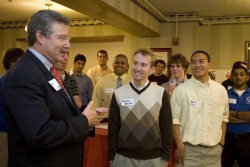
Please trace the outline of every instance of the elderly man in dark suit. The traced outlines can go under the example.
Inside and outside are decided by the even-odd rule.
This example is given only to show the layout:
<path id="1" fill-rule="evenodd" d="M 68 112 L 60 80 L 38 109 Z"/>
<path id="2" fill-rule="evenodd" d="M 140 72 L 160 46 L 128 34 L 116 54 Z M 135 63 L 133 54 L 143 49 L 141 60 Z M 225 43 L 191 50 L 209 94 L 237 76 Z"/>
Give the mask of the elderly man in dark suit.
<path id="1" fill-rule="evenodd" d="M 90 127 L 98 123 L 102 118 L 98 117 L 98 112 L 107 112 L 106 108 L 98 108 L 93 111 L 90 110 L 91 104 L 88 105 L 82 114 L 78 109 L 72 96 L 69 94 L 58 76 L 57 71 L 53 71 L 53 76 L 51 70 L 54 64 L 64 59 L 65 54 L 60 53 L 69 51 L 70 46 L 69 39 L 69 28 L 70 22 L 66 17 L 52 10 L 41 10 L 34 14 L 31 18 L 28 24 L 28 40 L 29 48 L 25 54 L 7 73 L 3 85 L 4 104 L 8 128 L 8 134 L 9 154 L 8 167 L 78 167 L 82 166 L 83 141 L 87 137 Z"/>

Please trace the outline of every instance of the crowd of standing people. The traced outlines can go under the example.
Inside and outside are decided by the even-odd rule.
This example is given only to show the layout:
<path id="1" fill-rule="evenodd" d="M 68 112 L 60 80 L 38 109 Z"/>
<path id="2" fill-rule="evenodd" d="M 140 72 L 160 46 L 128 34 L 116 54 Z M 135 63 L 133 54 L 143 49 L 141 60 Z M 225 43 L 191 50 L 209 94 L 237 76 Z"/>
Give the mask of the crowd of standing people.
<path id="1" fill-rule="evenodd" d="M 27 28 L 28 42 L 29 47 L 26 52 L 19 48 L 10 48 L 5 51 L 2 58 L 2 63 L 6 72 L 0 79 L 0 166 L 17 167 L 79 167 L 83 165 L 84 142 L 88 136 L 94 136 L 94 127 L 104 121 L 108 122 L 108 159 L 111 167 L 207 167 L 232 167 L 236 162 L 241 167 L 246 167 L 250 166 L 250 104 L 250 89 L 247 84 L 249 80 L 248 67 L 244 62 L 235 62 L 232 67 L 230 81 L 222 82 L 229 84 L 226 89 L 211 77 L 210 72 L 212 66 L 210 54 L 202 50 L 195 51 L 190 58 L 190 62 L 182 53 L 171 56 L 167 64 L 162 60 L 157 60 L 154 54 L 148 49 L 141 48 L 134 52 L 131 67 L 125 54 L 117 54 L 113 60 L 113 71 L 107 66 L 108 54 L 107 50 L 99 50 L 96 57 L 98 65 L 88 70 L 87 75 L 83 71 L 87 60 L 85 55 L 81 54 L 75 55 L 72 69 L 68 73 L 66 69 L 68 64 L 69 50 L 71 46 L 69 32 L 70 22 L 68 18 L 53 10 L 40 10 L 30 18 Z M 170 73 L 169 77 L 163 73 L 166 66 Z M 192 75 L 187 73 L 190 65 Z M 132 75 L 127 74 L 130 67 Z"/>

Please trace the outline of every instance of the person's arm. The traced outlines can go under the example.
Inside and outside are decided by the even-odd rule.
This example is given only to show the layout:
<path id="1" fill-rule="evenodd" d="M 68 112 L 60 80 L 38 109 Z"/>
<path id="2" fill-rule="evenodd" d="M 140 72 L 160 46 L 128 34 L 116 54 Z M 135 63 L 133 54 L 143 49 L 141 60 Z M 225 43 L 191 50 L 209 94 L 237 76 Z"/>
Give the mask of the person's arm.
<path id="1" fill-rule="evenodd" d="M 91 80 L 94 88 L 95 86 L 95 78 L 93 70 L 93 68 L 92 68 L 87 71 L 87 75 Z"/>
<path id="2" fill-rule="evenodd" d="M 246 113 L 244 112 L 239 112 L 231 110 L 229 112 L 229 122 L 232 123 L 248 123 L 250 121 L 250 118 L 249 118 L 250 116 L 248 112 L 248 115 L 246 111 Z M 249 119 L 249 121 L 247 121 L 248 119 Z"/>
<path id="3" fill-rule="evenodd" d="M 171 99 L 171 104 L 173 115 L 173 135 L 174 141 L 176 145 L 176 149 L 174 155 L 174 162 L 177 163 L 181 163 L 182 165 L 184 164 L 185 148 L 184 143 L 183 143 L 181 134 L 180 129 L 180 121 L 182 117 L 183 103 L 183 98 L 182 93 L 177 90 L 179 90 L 177 86 L 176 91 L 173 92 Z"/>
<path id="4" fill-rule="evenodd" d="M 169 97 L 168 96 L 166 91 L 164 90 L 162 101 L 162 106 L 160 112 L 159 124 L 160 128 L 162 144 L 162 159 L 167 160 L 165 161 L 169 162 L 169 160 L 171 152 L 173 140 L 172 122 L 172 114 Z"/>
<path id="5" fill-rule="evenodd" d="M 221 128 L 222 130 L 222 135 L 221 140 L 219 144 L 222 146 L 224 146 L 225 142 L 225 138 L 226 132 L 227 123 L 226 122 L 222 122 Z"/>
<path id="6" fill-rule="evenodd" d="M 223 115 L 222 123 L 221 128 L 222 132 L 221 139 L 219 144 L 222 146 L 224 146 L 225 141 L 225 137 L 226 133 L 227 123 L 229 120 L 230 115 L 228 101 L 228 94 L 225 92 L 224 96 L 225 100 L 225 105 Z"/>
<path id="7" fill-rule="evenodd" d="M 249 123 L 250 121 L 250 111 L 241 111 L 243 112 L 239 111 L 238 112 L 238 118 L 246 122 L 243 123 Z"/>
<path id="8" fill-rule="evenodd" d="M 74 95 L 73 97 L 76 103 L 78 108 L 80 109 L 82 105 L 81 100 L 79 95 Z"/>
<path id="9" fill-rule="evenodd" d="M 65 72 L 65 78 L 64 82 L 65 82 L 67 87 L 74 99 L 78 108 L 80 109 L 82 105 L 79 92 L 78 87 L 77 80 L 72 76 L 71 76 Z"/>
<path id="10" fill-rule="evenodd" d="M 113 161 L 117 152 L 117 145 L 118 135 L 120 128 L 121 125 L 120 120 L 120 110 L 116 100 L 115 93 L 112 96 L 112 97 L 109 109 L 109 115 L 108 132 L 108 157 L 109 161 Z"/>
<path id="11" fill-rule="evenodd" d="M 86 116 L 88 120 L 89 125 L 90 127 L 94 127 L 96 125 L 100 123 L 100 121 L 104 119 L 106 117 L 102 115 L 104 114 L 102 113 L 107 113 L 109 109 L 107 108 L 96 108 L 93 110 L 91 109 L 93 104 L 93 101 L 91 101 L 84 110 L 82 114 Z"/>
<path id="12" fill-rule="evenodd" d="M 175 162 L 180 163 L 183 165 L 184 164 L 184 160 L 185 152 L 184 154 L 185 149 L 184 144 L 182 141 L 182 137 L 181 137 L 179 125 L 173 124 L 173 137 L 176 144 L 176 148 L 177 147 L 175 151 L 174 158 Z"/>
<path id="13" fill-rule="evenodd" d="M 99 107 L 103 106 L 102 105 L 103 90 L 101 89 L 103 89 L 102 86 L 102 80 L 100 80 L 96 85 L 93 92 L 92 99 L 94 103 L 93 106 L 94 108 Z"/>
<path id="14" fill-rule="evenodd" d="M 86 76 L 87 78 L 88 87 L 87 92 L 87 98 L 89 103 L 92 99 L 93 93 L 93 91 L 94 87 L 93 89 L 93 84 L 91 80 L 88 76 Z"/>

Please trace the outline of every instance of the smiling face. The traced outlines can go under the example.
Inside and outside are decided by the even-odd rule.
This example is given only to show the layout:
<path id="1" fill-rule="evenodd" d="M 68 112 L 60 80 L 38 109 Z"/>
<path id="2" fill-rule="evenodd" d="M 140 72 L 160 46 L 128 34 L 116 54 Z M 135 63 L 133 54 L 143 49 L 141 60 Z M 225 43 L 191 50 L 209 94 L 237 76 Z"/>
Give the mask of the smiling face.
<path id="1" fill-rule="evenodd" d="M 171 76 L 172 76 L 176 79 L 180 78 L 184 78 L 185 74 L 185 67 L 184 69 L 181 63 L 172 63 L 174 64 L 170 64 L 170 68 Z"/>
<path id="2" fill-rule="evenodd" d="M 142 85 L 146 83 L 148 79 L 148 77 L 152 72 L 153 74 L 154 67 L 151 66 L 152 58 L 150 55 L 143 55 L 140 53 L 138 53 L 134 55 L 133 63 L 132 67 L 133 79 L 134 83 L 138 85 Z"/>
<path id="3" fill-rule="evenodd" d="M 158 76 L 162 75 L 163 72 L 165 68 L 165 65 L 159 62 L 158 62 L 155 68 L 155 74 Z"/>
<path id="4" fill-rule="evenodd" d="M 193 75 L 194 78 L 202 82 L 203 83 L 207 82 L 209 77 L 208 75 L 208 71 L 211 67 L 211 64 L 208 59 L 206 55 L 202 53 L 198 53 L 194 54 L 191 58 L 191 68 Z"/>
<path id="5" fill-rule="evenodd" d="M 34 46 L 36 50 L 37 50 L 43 55 L 53 64 L 64 61 L 65 57 L 65 55 L 61 53 L 69 52 L 68 51 L 71 46 L 69 42 L 69 27 L 63 23 L 55 22 L 53 24 L 52 22 L 52 26 L 51 30 L 53 32 L 48 36 L 50 37 L 45 37 L 39 29 L 36 33 L 36 37 L 37 41 L 35 45 Z"/>
<path id="6" fill-rule="evenodd" d="M 116 57 L 114 58 L 113 67 L 114 72 L 117 76 L 121 76 L 127 72 L 128 68 L 128 62 L 126 58 L 124 57 Z"/>

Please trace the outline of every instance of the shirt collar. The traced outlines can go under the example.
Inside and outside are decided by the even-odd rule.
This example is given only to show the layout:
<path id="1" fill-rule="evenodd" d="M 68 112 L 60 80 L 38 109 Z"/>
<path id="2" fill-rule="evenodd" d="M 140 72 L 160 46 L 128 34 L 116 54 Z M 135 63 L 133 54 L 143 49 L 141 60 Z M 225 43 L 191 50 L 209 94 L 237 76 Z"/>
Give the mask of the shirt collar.
<path id="1" fill-rule="evenodd" d="M 147 80 L 147 82 L 143 85 L 140 87 L 139 88 L 135 86 L 133 79 L 132 80 L 131 82 L 135 88 L 140 91 L 141 90 L 147 86 L 149 82 L 149 80 Z"/>
<path id="2" fill-rule="evenodd" d="M 182 83 L 183 83 L 188 80 L 186 76 L 187 75 L 185 75 L 183 80 L 181 82 L 177 82 L 176 80 L 176 84 L 177 86 L 181 84 Z"/>
<path id="3" fill-rule="evenodd" d="M 114 73 L 112 73 L 112 75 L 115 81 L 120 77 L 122 80 L 123 81 L 124 81 L 127 75 L 125 72 L 122 76 L 119 76 Z"/>
<path id="4" fill-rule="evenodd" d="M 53 66 L 51 62 L 44 56 L 38 52 L 34 49 L 33 48 L 29 48 L 29 52 L 30 51 L 44 64 L 46 68 L 50 71 L 51 67 Z"/>
<path id="5" fill-rule="evenodd" d="M 210 87 L 212 80 L 209 76 L 207 83 L 206 81 L 206 83 L 202 83 L 202 82 L 196 79 L 195 80 L 195 76 L 194 78 L 192 75 L 191 80 L 193 80 L 194 83 L 199 86 L 206 86 Z"/>
<path id="6" fill-rule="evenodd" d="M 73 73 L 73 69 L 71 69 L 69 73 L 71 75 L 76 75 Z M 84 76 L 84 73 L 82 71 L 82 76 Z"/>
<path id="7" fill-rule="evenodd" d="M 106 65 L 107 68 L 104 70 L 102 70 L 101 66 L 99 64 L 96 66 L 98 70 L 102 71 L 106 71 L 108 68 L 108 66 Z"/>
<path id="8" fill-rule="evenodd" d="M 247 85 L 245 91 L 245 92 L 249 92 L 250 94 L 250 89 Z M 227 91 L 229 92 L 235 92 L 235 90 L 232 86 L 232 88 Z"/>

